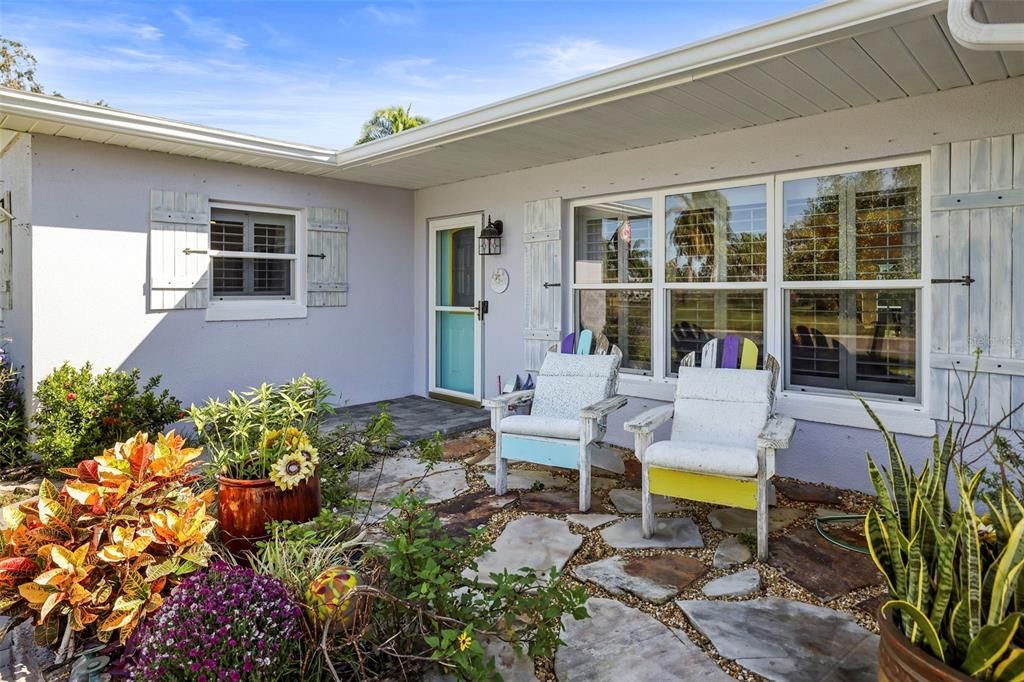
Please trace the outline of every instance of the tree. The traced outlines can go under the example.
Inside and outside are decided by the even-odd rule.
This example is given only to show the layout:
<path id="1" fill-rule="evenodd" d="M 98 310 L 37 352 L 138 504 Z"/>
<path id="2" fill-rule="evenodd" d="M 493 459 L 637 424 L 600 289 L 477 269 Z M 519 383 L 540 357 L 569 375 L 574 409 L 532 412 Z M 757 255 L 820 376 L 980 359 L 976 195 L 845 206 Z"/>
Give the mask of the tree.
<path id="1" fill-rule="evenodd" d="M 363 125 L 361 135 L 355 144 L 361 144 L 386 137 L 427 123 L 429 119 L 425 117 L 411 115 L 411 104 L 407 107 L 393 106 L 376 110 L 371 118 Z"/>
<path id="2" fill-rule="evenodd" d="M 35 80 L 36 58 L 19 42 L 0 37 L 0 86 L 36 93 L 43 93 L 43 87 Z"/>

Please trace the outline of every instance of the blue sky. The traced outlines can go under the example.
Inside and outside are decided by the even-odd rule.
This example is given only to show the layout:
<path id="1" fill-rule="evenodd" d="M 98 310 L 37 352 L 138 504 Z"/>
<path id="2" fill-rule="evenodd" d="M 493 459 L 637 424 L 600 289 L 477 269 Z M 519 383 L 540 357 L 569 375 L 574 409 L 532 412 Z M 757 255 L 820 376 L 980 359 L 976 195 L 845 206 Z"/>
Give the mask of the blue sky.
<path id="1" fill-rule="evenodd" d="M 511 2 L 262 1 L 258 2 L 94 2 L 67 0 L 0 0 L 0 35 L 23 42 L 39 59 L 37 78 L 46 88 L 78 100 L 104 100 L 114 107 L 291 141 L 334 147 L 349 146 L 373 109 L 390 104 L 411 104 L 414 112 L 436 119 L 623 62 L 798 10 L 816 3 L 809 0 L 643 2 L 639 1 Z"/>

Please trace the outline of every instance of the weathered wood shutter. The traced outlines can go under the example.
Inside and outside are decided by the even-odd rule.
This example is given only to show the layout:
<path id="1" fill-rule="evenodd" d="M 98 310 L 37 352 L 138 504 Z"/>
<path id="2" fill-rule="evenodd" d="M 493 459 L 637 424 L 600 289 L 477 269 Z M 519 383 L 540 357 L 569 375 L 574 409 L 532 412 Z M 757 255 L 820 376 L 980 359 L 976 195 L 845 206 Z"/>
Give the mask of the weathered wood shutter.
<path id="1" fill-rule="evenodd" d="M 306 217 L 307 247 L 307 306 L 320 307 L 343 306 L 347 305 L 348 288 L 348 237 L 349 227 L 347 210 L 338 208 L 308 208 Z"/>
<path id="2" fill-rule="evenodd" d="M 962 389 L 975 362 L 974 351 L 979 348 L 982 353 L 969 408 L 978 424 L 995 425 L 1014 407 L 1024 402 L 1024 133 L 939 145 L 931 149 L 932 181 L 931 219 L 932 239 L 932 282 L 931 383 L 931 417 L 941 420 L 962 420 Z M 1018 411 L 1009 427 L 1024 428 L 1024 414 Z M 955 280 L 968 275 L 973 281 L 969 286 L 940 280 Z"/>
<path id="3" fill-rule="evenodd" d="M 198 193 L 153 189 L 151 193 L 151 204 L 149 246 L 150 258 L 149 298 L 151 310 L 191 309 L 207 307 L 209 296 L 209 277 L 210 261 L 209 254 L 210 211 L 208 197 Z"/>
<path id="4" fill-rule="evenodd" d="M 561 338 L 561 306 L 563 290 L 569 288 L 569 283 L 562 283 L 561 250 L 561 197 L 526 202 L 524 221 L 524 254 L 525 324 L 524 337 L 525 369 L 538 370 L 550 345 Z"/>
<path id="5" fill-rule="evenodd" d="M 9 218 L 7 213 L 14 213 L 11 204 L 11 192 L 2 192 L 2 182 L 0 182 L 0 205 L 6 213 L 0 213 L 0 310 L 10 310 L 13 306 L 12 280 L 13 276 L 13 219 Z"/>

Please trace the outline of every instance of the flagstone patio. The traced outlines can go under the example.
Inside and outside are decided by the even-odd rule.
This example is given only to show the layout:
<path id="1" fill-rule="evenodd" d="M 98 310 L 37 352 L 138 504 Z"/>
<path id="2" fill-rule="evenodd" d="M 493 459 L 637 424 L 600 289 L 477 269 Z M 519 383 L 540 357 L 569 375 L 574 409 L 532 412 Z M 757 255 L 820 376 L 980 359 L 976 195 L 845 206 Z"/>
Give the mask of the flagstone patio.
<path id="1" fill-rule="evenodd" d="M 502 651 L 512 679 L 615 681 L 624 680 L 828 680 L 834 682 L 873 682 L 877 677 L 877 631 L 874 614 L 884 590 L 867 557 L 825 542 L 813 527 L 817 515 L 862 513 L 871 501 L 861 494 L 781 478 L 772 515 L 769 561 L 752 561 L 750 512 L 667 498 L 658 501 L 658 530 L 650 540 L 642 539 L 639 522 L 639 494 L 631 471 L 594 488 L 591 513 L 578 513 L 575 473 L 530 465 L 512 465 L 509 495 L 493 496 L 493 437 L 486 428 L 450 437 L 445 446 L 445 461 L 432 470 L 403 456 L 385 458 L 377 475 L 372 468 L 359 477 L 359 496 L 378 504 L 397 488 L 410 487 L 432 502 L 448 532 L 462 533 L 480 526 L 494 549 L 480 558 L 477 576 L 487 585 L 490 573 L 525 568 L 545 575 L 552 567 L 563 570 L 563 579 L 581 583 L 590 594 L 588 621 L 565 620 L 564 642 L 553 660 L 534 661 L 534 668 Z M 846 542 L 857 543 L 856 526 L 848 522 L 835 532 Z M 370 482 L 379 478 L 385 485 L 375 493 Z M 619 451 L 627 463 L 631 453 Z"/>

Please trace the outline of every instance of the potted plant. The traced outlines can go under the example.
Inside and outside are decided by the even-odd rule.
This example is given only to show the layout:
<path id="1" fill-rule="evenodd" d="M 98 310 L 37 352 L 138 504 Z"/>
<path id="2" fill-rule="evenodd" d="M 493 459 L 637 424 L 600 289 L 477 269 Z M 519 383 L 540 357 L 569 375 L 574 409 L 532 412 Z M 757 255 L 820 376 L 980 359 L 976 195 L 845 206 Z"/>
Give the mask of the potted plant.
<path id="1" fill-rule="evenodd" d="M 267 538 L 266 524 L 271 521 L 305 522 L 316 516 L 321 508 L 317 452 L 312 440 L 317 435 L 323 416 L 334 411 L 328 400 L 332 394 L 324 381 L 304 375 L 283 385 L 265 384 L 241 393 L 230 392 L 227 401 L 212 399 L 201 406 L 192 406 L 190 413 L 200 439 L 209 453 L 218 483 L 218 512 L 223 542 L 232 552 L 241 553 L 253 550 L 255 541 Z"/>
<path id="2" fill-rule="evenodd" d="M 916 473 L 906 463 L 895 439 L 865 403 L 887 444 L 889 467 L 881 470 L 868 455 L 868 472 L 878 495 L 878 506 L 866 515 L 865 530 L 872 559 L 885 577 L 890 599 L 880 608 L 880 680 L 895 682 L 926 680 L 933 682 L 976 679 L 1003 682 L 1024 680 L 1024 632 L 1019 628 L 1024 606 L 1024 499 L 1006 477 L 986 477 L 985 470 L 973 471 L 954 456 L 965 451 L 951 424 L 944 439 L 934 438 L 932 458 Z M 950 482 L 958 493 L 952 499 L 948 492 Z"/>

